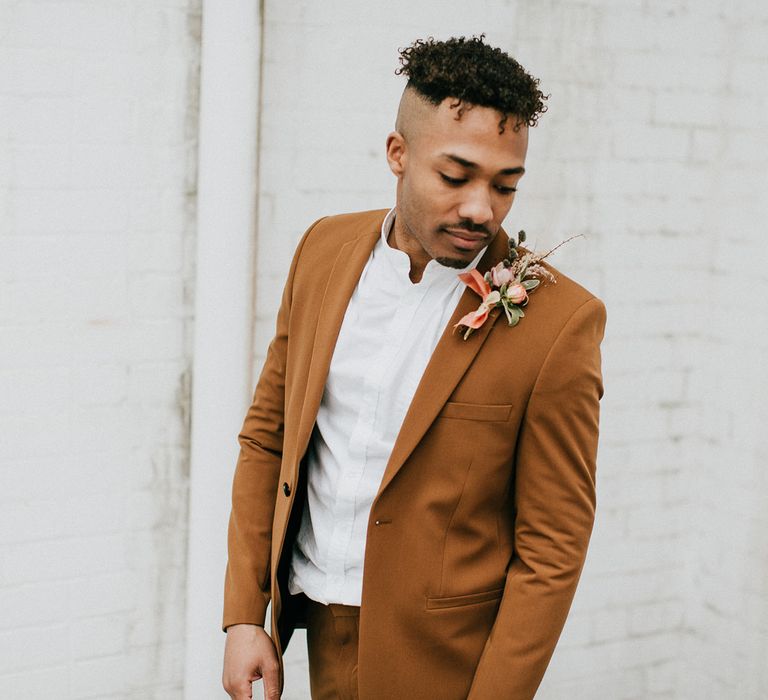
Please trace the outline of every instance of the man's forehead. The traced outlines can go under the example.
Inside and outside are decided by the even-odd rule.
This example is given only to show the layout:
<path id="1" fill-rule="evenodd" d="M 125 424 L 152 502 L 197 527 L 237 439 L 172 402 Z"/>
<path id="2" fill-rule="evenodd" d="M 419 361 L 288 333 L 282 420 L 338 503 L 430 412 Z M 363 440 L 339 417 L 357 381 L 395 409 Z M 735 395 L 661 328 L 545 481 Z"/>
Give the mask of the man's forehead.
<path id="1" fill-rule="evenodd" d="M 428 123 L 428 128 L 422 129 L 425 135 L 433 144 L 442 143 L 447 144 L 439 151 L 457 153 L 456 148 L 450 148 L 449 144 L 467 143 L 482 144 L 488 147 L 504 150 L 511 148 L 515 150 L 527 144 L 528 136 L 528 125 L 521 125 L 515 130 L 516 119 L 513 115 L 506 116 L 492 108 L 468 104 L 459 115 L 458 109 L 442 103 Z"/>

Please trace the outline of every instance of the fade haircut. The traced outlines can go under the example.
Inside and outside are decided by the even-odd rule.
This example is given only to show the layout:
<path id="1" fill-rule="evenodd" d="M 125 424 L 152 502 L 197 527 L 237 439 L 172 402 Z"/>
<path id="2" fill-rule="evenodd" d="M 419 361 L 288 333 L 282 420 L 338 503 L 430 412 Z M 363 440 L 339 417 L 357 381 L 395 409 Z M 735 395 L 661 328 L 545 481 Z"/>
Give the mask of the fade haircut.
<path id="1" fill-rule="evenodd" d="M 451 109 L 458 108 L 456 119 L 460 119 L 465 109 L 474 105 L 492 108 L 500 113 L 499 134 L 503 133 L 509 116 L 514 118 L 513 130 L 518 131 L 522 125 L 535 126 L 539 117 L 548 109 L 544 102 L 548 97 L 539 88 L 539 80 L 528 74 L 518 62 L 500 49 L 489 46 L 483 42 L 485 34 L 467 39 L 460 37 L 437 42 L 432 36 L 425 40 L 417 40 L 409 46 L 399 51 L 401 65 L 394 73 L 408 77 L 407 88 L 412 88 L 423 98 L 434 105 L 439 105 L 445 98 L 452 98 Z"/>

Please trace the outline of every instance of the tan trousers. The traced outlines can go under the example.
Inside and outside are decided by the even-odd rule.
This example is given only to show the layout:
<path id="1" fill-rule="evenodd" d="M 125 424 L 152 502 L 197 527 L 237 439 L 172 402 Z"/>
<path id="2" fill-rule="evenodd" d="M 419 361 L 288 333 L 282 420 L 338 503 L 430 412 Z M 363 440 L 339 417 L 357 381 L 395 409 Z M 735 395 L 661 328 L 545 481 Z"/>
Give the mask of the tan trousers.
<path id="1" fill-rule="evenodd" d="M 358 700 L 357 676 L 359 620 L 359 607 L 339 604 L 325 605 L 309 599 L 307 609 L 307 640 L 311 696 L 313 700 Z"/>

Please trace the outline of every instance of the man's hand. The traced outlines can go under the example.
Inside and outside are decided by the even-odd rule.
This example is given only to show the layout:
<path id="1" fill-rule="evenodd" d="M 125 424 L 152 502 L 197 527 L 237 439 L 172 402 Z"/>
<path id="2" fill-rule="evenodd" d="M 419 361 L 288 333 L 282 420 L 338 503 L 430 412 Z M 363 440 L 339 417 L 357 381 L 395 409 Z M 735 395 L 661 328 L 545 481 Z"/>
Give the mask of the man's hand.
<path id="1" fill-rule="evenodd" d="M 264 696 L 265 700 L 280 699 L 279 678 L 279 665 L 276 650 L 270 637 L 261 626 L 249 624 L 236 624 L 228 627 L 225 648 L 222 682 L 225 690 L 233 700 L 244 700 L 252 698 L 252 682 L 263 678 Z"/>

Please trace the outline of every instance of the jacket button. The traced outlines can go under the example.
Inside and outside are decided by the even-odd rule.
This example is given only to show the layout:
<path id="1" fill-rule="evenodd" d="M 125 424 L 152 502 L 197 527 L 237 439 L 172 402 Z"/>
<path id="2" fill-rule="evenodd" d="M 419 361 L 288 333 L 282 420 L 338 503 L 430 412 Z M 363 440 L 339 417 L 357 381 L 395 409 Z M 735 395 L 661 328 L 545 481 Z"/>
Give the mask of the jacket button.
<path id="1" fill-rule="evenodd" d="M 284 482 L 282 486 L 283 492 L 286 497 L 290 496 L 291 490 L 290 485 L 286 482 Z"/>

